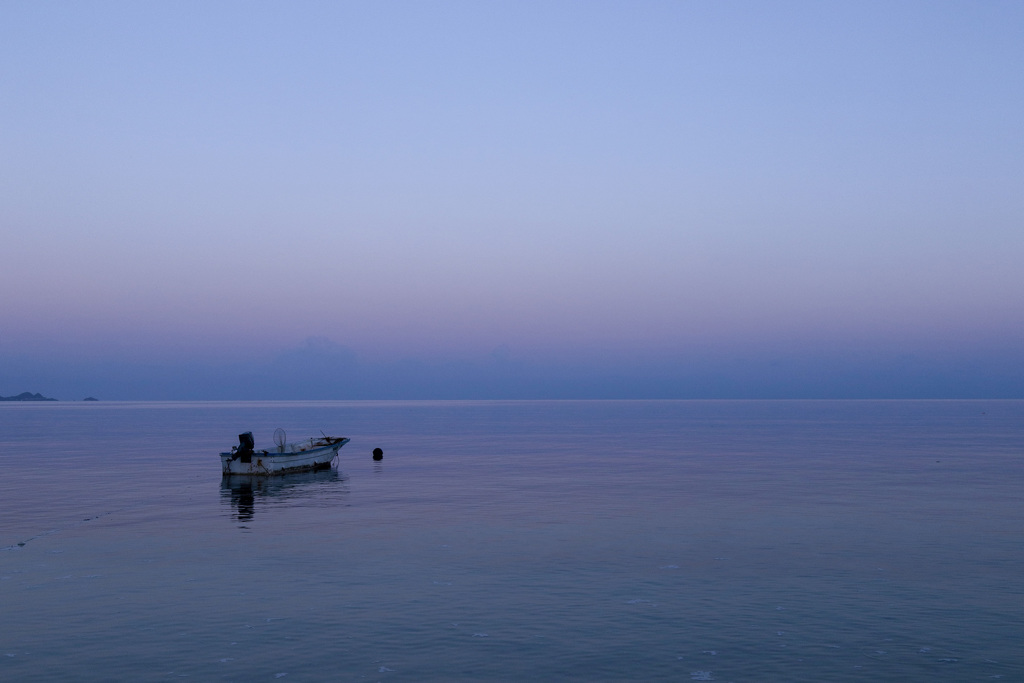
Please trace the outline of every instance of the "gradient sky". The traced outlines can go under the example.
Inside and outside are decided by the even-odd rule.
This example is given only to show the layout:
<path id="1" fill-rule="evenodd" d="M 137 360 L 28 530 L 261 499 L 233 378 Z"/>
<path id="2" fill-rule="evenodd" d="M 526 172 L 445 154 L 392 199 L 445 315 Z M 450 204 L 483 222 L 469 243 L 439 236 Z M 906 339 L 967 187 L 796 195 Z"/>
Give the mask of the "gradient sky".
<path id="1" fill-rule="evenodd" d="M 1017 2 L 20 2 L 0 1 L 0 395 L 37 390 L 61 398 L 159 398 L 963 396 L 1024 396 L 1024 4 Z"/>

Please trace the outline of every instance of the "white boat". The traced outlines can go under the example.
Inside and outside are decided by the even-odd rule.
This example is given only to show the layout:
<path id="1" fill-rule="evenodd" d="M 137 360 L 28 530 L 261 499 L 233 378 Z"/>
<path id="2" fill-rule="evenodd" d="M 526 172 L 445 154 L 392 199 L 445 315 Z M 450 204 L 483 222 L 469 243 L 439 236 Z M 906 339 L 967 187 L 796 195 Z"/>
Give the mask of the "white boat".
<path id="1" fill-rule="evenodd" d="M 256 450 L 251 431 L 239 435 L 239 445 L 232 447 L 231 451 L 220 453 L 223 475 L 241 475 L 266 476 L 326 469 L 330 467 L 340 448 L 349 442 L 349 438 L 321 436 L 290 443 L 285 442 L 285 432 L 279 428 L 275 433 L 276 446 L 270 449 Z"/>

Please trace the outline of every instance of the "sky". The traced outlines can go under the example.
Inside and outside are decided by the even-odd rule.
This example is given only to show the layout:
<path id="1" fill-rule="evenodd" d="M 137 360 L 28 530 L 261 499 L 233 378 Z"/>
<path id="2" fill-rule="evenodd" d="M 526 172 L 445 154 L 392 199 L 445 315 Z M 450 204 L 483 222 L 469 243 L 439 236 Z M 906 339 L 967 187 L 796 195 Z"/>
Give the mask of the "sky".
<path id="1" fill-rule="evenodd" d="M 0 396 L 36 390 L 61 399 L 488 398 L 1024 398 L 1024 4 L 1017 2 L 651 2 L 37 2 L 0 0 Z"/>

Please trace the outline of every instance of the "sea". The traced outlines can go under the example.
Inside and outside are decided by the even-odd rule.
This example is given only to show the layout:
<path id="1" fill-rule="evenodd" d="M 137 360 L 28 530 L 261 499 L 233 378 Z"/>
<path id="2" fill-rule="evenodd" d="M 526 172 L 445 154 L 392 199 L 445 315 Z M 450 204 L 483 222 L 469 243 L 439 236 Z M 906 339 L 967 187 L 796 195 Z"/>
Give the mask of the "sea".
<path id="1" fill-rule="evenodd" d="M 525 681 L 1024 681 L 1024 401 L 772 401 L 61 402 L 0 404 L 0 681 Z M 324 434 L 351 438 L 331 470 L 265 479 L 222 478 L 218 454 L 236 444 L 239 432 L 253 431 L 258 448 L 270 446 L 277 427 L 296 440 Z"/>

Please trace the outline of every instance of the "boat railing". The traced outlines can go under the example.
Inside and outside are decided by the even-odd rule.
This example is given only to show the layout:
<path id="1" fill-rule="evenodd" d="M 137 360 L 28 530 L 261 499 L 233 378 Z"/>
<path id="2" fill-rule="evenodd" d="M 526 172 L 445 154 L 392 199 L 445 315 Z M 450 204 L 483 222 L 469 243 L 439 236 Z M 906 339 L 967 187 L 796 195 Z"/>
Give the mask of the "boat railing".
<path id="1" fill-rule="evenodd" d="M 316 443 L 317 439 L 313 438 L 309 438 L 296 442 L 288 443 L 281 446 L 277 446 L 272 452 L 281 453 L 293 453 L 304 452 L 319 447 Z"/>

